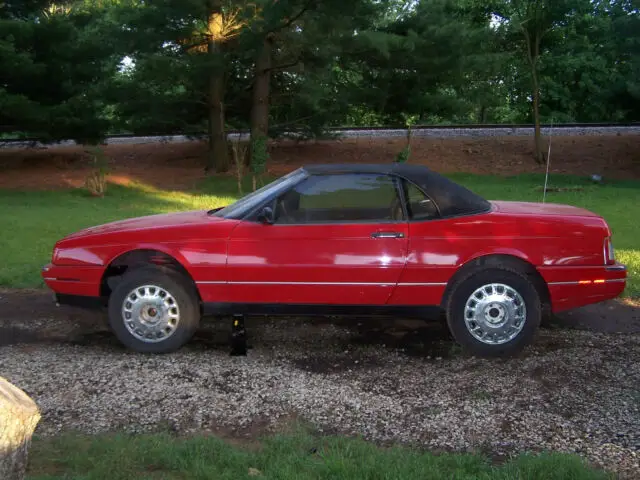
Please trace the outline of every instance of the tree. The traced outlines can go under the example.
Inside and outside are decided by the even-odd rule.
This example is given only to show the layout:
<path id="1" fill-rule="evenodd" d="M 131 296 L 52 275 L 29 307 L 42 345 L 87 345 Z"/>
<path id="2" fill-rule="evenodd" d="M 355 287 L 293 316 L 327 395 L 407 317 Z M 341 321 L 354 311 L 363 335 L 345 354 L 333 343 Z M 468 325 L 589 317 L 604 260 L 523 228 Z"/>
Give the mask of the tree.
<path id="1" fill-rule="evenodd" d="M 0 9 L 0 123 L 5 129 L 45 141 L 73 139 L 80 143 L 97 143 L 103 138 L 109 127 L 105 97 L 105 80 L 112 76 L 117 64 L 110 35 L 109 19 L 103 6 L 82 2 L 64 2 L 57 4 L 35 0 L 28 2 L 5 2 Z"/>
<path id="2" fill-rule="evenodd" d="M 274 65 L 273 60 L 278 41 L 287 36 L 283 32 L 292 27 L 315 3 L 308 0 L 301 2 L 283 2 L 276 0 L 268 0 L 261 4 L 260 15 L 255 17 L 250 33 L 253 37 L 254 44 L 251 50 L 255 50 L 254 73 L 252 84 L 252 102 L 250 126 L 252 140 L 262 141 L 257 138 L 268 136 L 271 78 L 273 69 L 284 69 L 294 67 L 299 62 L 299 58 L 294 58 L 282 63 Z M 287 50 L 287 45 L 279 47 L 280 51 Z"/>
<path id="3" fill-rule="evenodd" d="M 534 125 L 534 140 L 535 144 L 534 159 L 539 163 L 544 163 L 544 155 L 542 145 L 540 118 L 540 62 L 545 51 L 550 49 L 554 42 L 554 34 L 566 26 L 573 8 L 578 0 L 508 0 L 496 6 L 495 15 L 500 19 L 501 27 L 505 33 L 505 40 L 510 43 L 516 43 L 516 38 L 520 38 L 521 49 L 529 69 L 531 84 L 531 100 Z"/>
<path id="4" fill-rule="evenodd" d="M 351 70 L 361 75 L 358 85 L 360 104 L 374 111 L 383 123 L 404 124 L 404 115 L 417 115 L 421 123 L 460 122 L 477 121 L 478 112 L 496 105 L 491 80 L 495 78 L 500 56 L 494 52 L 496 35 L 489 27 L 489 14 L 483 4 L 466 0 L 422 0 L 393 6 L 392 13 L 385 16 L 386 20 L 368 36 L 369 48 L 362 51 Z"/>
<path id="5" fill-rule="evenodd" d="M 616 100 L 623 88 L 625 71 L 613 28 L 617 13 L 611 9 L 611 2 L 607 0 L 583 0 L 575 2 L 567 27 L 560 29 L 552 54 L 548 55 L 541 67 L 541 91 L 545 98 L 545 103 L 541 107 L 542 115 L 563 122 L 597 122 L 604 118 L 614 121 L 620 121 L 624 116 Z"/>
<path id="6" fill-rule="evenodd" d="M 214 167 L 217 172 L 225 172 L 228 168 L 228 152 L 226 140 L 224 108 L 224 64 L 222 60 L 222 51 L 225 42 L 236 35 L 241 25 L 234 20 L 238 14 L 234 11 L 227 13 L 223 8 L 221 0 L 207 0 L 208 16 L 206 30 L 204 34 L 207 44 L 207 52 L 211 68 L 209 75 L 208 110 L 209 160 L 207 165 L 208 169 Z"/>
<path id="7" fill-rule="evenodd" d="M 613 38 L 615 42 L 617 55 L 616 62 L 622 76 L 622 81 L 616 97 L 616 103 L 626 120 L 640 121 L 640 2 L 636 0 L 610 0 L 609 10 L 613 18 L 612 22 Z"/>
<path id="8" fill-rule="evenodd" d="M 135 132 L 153 128 L 174 129 L 182 122 L 182 130 L 198 131 L 200 115 L 207 117 L 209 144 L 208 167 L 220 172 L 228 169 L 225 125 L 250 126 L 252 137 L 269 135 L 272 80 L 274 72 L 283 73 L 296 68 L 305 61 L 305 50 L 317 49 L 320 38 L 316 33 L 311 46 L 308 33 L 317 31 L 308 25 L 320 21 L 326 23 L 328 14 L 335 18 L 341 11 L 342 3 L 335 0 L 320 2 L 305 0 L 264 0 L 252 2 L 209 0 L 191 0 L 187 2 L 176 2 L 169 0 L 151 0 L 146 2 L 132 1 L 120 16 L 129 40 L 126 52 L 135 63 L 135 67 L 119 76 L 116 91 L 118 113 Z M 141 115 L 142 103 L 151 103 L 152 98 L 154 105 Z M 126 97 L 134 98 L 131 102 L 125 102 Z M 304 15 L 312 10 L 315 16 Z M 355 5 L 368 1 L 358 0 Z"/>
<path id="9" fill-rule="evenodd" d="M 352 1 L 345 5 L 343 1 L 327 0 L 320 2 L 305 0 L 265 0 L 258 3 L 259 7 L 244 33 L 240 47 L 253 61 L 253 74 L 251 82 L 252 98 L 250 124 L 252 145 L 266 145 L 265 141 L 257 138 L 277 134 L 277 130 L 269 127 L 274 105 L 277 113 L 284 113 L 287 118 L 278 118 L 281 127 L 290 127 L 301 119 L 294 111 L 301 112 L 309 131 L 321 132 L 320 124 L 325 126 L 331 114 L 316 103 L 322 101 L 320 97 L 329 95 L 326 72 L 331 72 L 339 58 L 346 53 L 345 43 L 366 25 L 374 9 L 373 4 L 365 0 Z M 293 97 L 296 105 L 289 101 Z M 314 88 L 307 89 L 313 83 Z"/>
<path id="10" fill-rule="evenodd" d="M 226 171 L 229 166 L 226 137 L 225 94 L 230 52 L 230 45 L 245 25 L 243 15 L 246 5 L 242 2 L 215 0 L 191 0 L 180 2 L 169 0 L 156 0 L 144 1 L 132 0 L 129 4 L 121 8 L 119 17 L 125 31 L 126 44 L 123 53 L 133 60 L 135 66 L 119 81 L 118 95 L 119 115 L 136 125 L 137 111 L 122 105 L 123 97 L 136 97 L 141 96 L 162 106 L 147 117 L 147 121 L 137 125 L 140 130 L 181 123 L 186 131 L 198 131 L 202 120 L 206 119 L 209 143 L 207 165 L 207 170 Z"/>

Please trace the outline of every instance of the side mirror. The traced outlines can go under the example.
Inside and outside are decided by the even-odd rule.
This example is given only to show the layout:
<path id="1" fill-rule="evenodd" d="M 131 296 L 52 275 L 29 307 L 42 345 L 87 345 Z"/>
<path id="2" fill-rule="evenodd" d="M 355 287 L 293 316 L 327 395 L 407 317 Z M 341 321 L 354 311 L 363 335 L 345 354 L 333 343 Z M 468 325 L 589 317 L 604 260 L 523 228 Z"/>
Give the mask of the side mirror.
<path id="1" fill-rule="evenodd" d="M 264 207 L 257 217 L 258 221 L 264 224 L 273 224 L 275 220 L 274 215 L 273 209 L 272 208 L 267 206 L 268 207 Z"/>

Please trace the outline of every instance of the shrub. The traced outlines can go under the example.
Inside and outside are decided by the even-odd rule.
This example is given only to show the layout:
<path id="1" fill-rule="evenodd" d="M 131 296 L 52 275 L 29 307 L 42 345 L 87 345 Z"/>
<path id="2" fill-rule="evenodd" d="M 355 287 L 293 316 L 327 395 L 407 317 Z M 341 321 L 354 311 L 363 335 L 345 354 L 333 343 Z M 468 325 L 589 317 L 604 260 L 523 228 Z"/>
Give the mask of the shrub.
<path id="1" fill-rule="evenodd" d="M 242 140 L 241 136 L 238 136 L 237 140 L 233 140 L 231 143 L 232 158 L 233 158 L 236 168 L 236 174 L 238 193 L 241 197 L 243 194 L 242 186 L 242 182 L 244 175 L 244 168 L 246 156 L 249 149 L 249 143 Z"/>
<path id="2" fill-rule="evenodd" d="M 412 126 L 414 125 L 418 118 L 417 116 L 405 116 L 405 124 L 407 128 L 406 144 L 403 149 L 397 154 L 395 161 L 397 163 L 404 163 L 408 161 L 410 157 L 411 150 L 412 130 Z"/>
<path id="3" fill-rule="evenodd" d="M 108 162 L 103 150 L 100 146 L 90 148 L 88 152 L 90 155 L 90 162 L 93 169 L 85 179 L 85 186 L 89 193 L 94 196 L 103 197 L 107 189 L 107 184 L 106 177 L 108 173 Z"/>

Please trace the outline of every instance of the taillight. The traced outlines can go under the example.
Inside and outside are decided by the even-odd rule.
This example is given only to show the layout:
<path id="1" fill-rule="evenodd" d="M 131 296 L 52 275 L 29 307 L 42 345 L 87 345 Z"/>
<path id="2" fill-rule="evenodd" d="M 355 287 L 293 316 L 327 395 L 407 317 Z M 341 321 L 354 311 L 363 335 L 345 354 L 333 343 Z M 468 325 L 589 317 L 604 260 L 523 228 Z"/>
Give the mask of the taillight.
<path id="1" fill-rule="evenodd" d="M 615 263 L 615 253 L 611 237 L 606 237 L 604 241 L 604 264 L 611 264 Z"/>

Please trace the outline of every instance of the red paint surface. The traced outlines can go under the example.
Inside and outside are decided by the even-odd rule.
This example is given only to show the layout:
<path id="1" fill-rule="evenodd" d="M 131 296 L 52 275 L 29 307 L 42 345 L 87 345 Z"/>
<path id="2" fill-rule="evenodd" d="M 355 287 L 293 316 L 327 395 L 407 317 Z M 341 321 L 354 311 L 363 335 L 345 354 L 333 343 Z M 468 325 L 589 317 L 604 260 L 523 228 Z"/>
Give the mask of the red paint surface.
<path id="1" fill-rule="evenodd" d="M 408 224 L 310 225 L 297 226 L 283 225 L 267 225 L 244 222 L 234 229 L 229 240 L 227 270 L 230 283 L 227 301 L 234 302 L 344 304 L 385 305 L 399 280 L 406 263 L 408 239 Z M 376 232 L 396 232 L 404 234 L 404 238 L 371 238 Z"/>
<path id="2" fill-rule="evenodd" d="M 97 296 L 102 275 L 109 264 L 125 253 L 140 249 L 156 250 L 170 255 L 184 267 L 196 283 L 203 302 L 235 302 L 357 305 L 439 305 L 447 283 L 463 264 L 483 256 L 499 254 L 517 257 L 534 265 L 549 285 L 553 309 L 557 311 L 615 298 L 624 290 L 626 272 L 606 270 L 602 244 L 610 232 L 603 218 L 585 210 L 563 205 L 546 205 L 517 202 L 494 202 L 492 211 L 485 214 L 430 221 L 370 224 L 270 225 L 212 217 L 203 211 L 151 216 L 117 222 L 76 232 L 57 243 L 49 270 L 42 272 L 47 285 L 58 293 Z M 404 238 L 371 238 L 375 232 L 395 232 L 404 234 Z M 582 280 L 592 282 L 584 285 L 565 284 Z"/>

